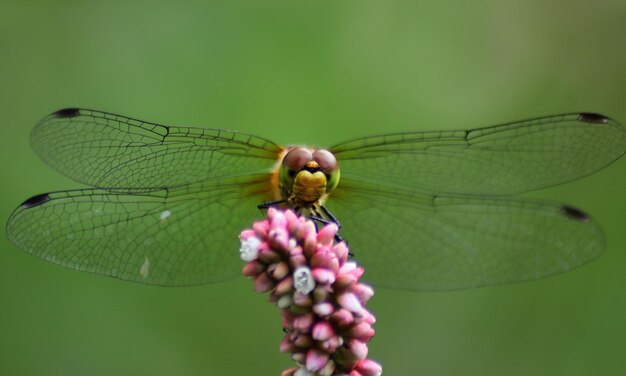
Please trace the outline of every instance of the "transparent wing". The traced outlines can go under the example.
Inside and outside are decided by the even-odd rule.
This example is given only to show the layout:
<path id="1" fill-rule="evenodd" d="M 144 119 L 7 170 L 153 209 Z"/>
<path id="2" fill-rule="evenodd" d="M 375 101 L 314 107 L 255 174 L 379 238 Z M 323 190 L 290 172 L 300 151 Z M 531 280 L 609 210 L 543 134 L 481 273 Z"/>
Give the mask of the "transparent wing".
<path id="1" fill-rule="evenodd" d="M 142 283 L 169 286 L 195 285 L 220 281 L 237 276 L 242 265 L 237 253 L 239 232 L 262 214 L 256 206 L 267 198 L 269 183 L 267 174 L 247 177 L 231 178 L 213 182 L 191 185 L 180 189 L 148 190 L 121 189 L 116 191 L 93 189 L 57 192 L 36 196 L 26 201 L 14 211 L 7 225 L 8 238 L 17 246 L 40 258 L 78 270 L 91 272 Z"/>
<path id="2" fill-rule="evenodd" d="M 83 109 L 64 109 L 47 116 L 36 125 L 31 134 L 31 144 L 36 153 L 54 169 L 76 181 L 100 188 L 158 188 L 183 185 L 215 178 L 267 171 L 276 163 L 281 147 L 265 139 L 242 133 L 223 130 L 165 126 L 107 113 Z"/>
<path id="3" fill-rule="evenodd" d="M 577 179 L 592 173 L 611 163 L 626 152 L 626 129 L 613 120 L 598 114 L 566 114 L 471 130 L 431 132 L 410 132 L 363 138 L 337 145 L 330 149 L 336 156 L 340 164 L 342 177 L 358 179 L 375 183 L 382 182 L 425 192 L 475 194 L 514 194 L 542 188 Z"/>
<path id="4" fill-rule="evenodd" d="M 580 266 L 599 256 L 604 248 L 604 238 L 601 230 L 595 221 L 579 210 L 556 204 L 503 197 L 488 197 L 449 195 L 435 196 L 362 183 L 342 180 L 342 186 L 327 202 L 327 207 L 342 223 L 341 234 L 348 242 L 358 262 L 366 267 L 365 279 L 379 286 L 413 290 L 449 290 L 532 280 L 564 272 Z"/>

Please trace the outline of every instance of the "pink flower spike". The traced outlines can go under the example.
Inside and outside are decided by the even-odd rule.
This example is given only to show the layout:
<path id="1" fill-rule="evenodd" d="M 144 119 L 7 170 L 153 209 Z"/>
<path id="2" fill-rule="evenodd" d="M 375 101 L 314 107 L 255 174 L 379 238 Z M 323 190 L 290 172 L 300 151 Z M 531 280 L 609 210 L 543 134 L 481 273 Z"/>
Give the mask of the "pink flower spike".
<path id="1" fill-rule="evenodd" d="M 338 302 L 341 307 L 351 312 L 356 313 L 360 312 L 363 308 L 361 304 L 357 298 L 354 294 L 350 292 L 342 293 L 338 298 Z"/>
<path id="2" fill-rule="evenodd" d="M 317 234 L 316 239 L 318 243 L 323 244 L 332 244 L 334 238 L 337 233 L 338 229 L 337 225 L 333 223 L 332 223 L 323 227 Z"/>
<path id="3" fill-rule="evenodd" d="M 355 368 L 361 375 L 366 376 L 378 376 L 382 375 L 382 367 L 377 363 L 369 359 L 365 359 L 358 362 Z"/>
<path id="4" fill-rule="evenodd" d="M 312 348 L 307 352 L 306 357 L 306 367 L 309 371 L 313 372 L 317 372 L 324 368 L 329 359 L 329 355 L 327 353 L 314 348 Z"/>
<path id="5" fill-rule="evenodd" d="M 373 296 L 373 289 L 359 281 L 365 270 L 349 259 L 348 247 L 344 242 L 336 243 L 337 226 L 333 224 L 323 226 L 318 233 L 315 223 L 288 210 L 284 211 L 270 207 L 266 220 L 254 223 L 251 229 L 243 230 L 240 235 L 242 257 L 246 262 L 241 273 L 253 280 L 255 289 L 260 292 L 269 292 L 268 300 L 277 306 L 285 333 L 279 347 L 281 351 L 289 353 L 297 365 L 283 372 L 281 376 L 380 376 L 382 369 L 379 364 L 367 359 L 368 353 L 367 343 L 375 334 L 372 324 L 377 320 L 363 305 Z"/>
<path id="6" fill-rule="evenodd" d="M 319 321 L 313 325 L 312 332 L 312 339 L 319 341 L 324 341 L 330 338 L 335 335 L 335 333 L 331 325 L 326 321 Z"/>
<path id="7" fill-rule="evenodd" d="M 334 283 L 336 278 L 334 273 L 330 270 L 323 268 L 315 268 L 312 272 L 313 277 L 318 283 L 325 284 L 330 284 Z"/>

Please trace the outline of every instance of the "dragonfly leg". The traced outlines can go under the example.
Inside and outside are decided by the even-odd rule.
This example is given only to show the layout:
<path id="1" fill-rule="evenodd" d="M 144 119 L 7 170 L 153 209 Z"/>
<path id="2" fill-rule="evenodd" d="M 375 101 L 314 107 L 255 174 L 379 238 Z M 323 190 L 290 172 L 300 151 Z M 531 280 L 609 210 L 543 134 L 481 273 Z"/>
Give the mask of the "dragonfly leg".
<path id="1" fill-rule="evenodd" d="M 323 218 L 319 216 L 313 214 L 308 217 L 308 218 L 312 220 L 316 223 L 316 227 L 317 229 L 317 224 L 320 223 L 325 225 L 332 224 L 330 223 L 335 224 L 340 228 L 340 224 L 332 216 L 328 219 Z M 339 243 L 340 242 L 345 242 L 345 240 L 338 234 L 340 233 L 336 233 L 334 237 L 335 241 Z"/>
<path id="2" fill-rule="evenodd" d="M 325 216 L 328 218 L 331 223 L 335 223 L 338 227 L 339 228 L 341 228 L 341 224 L 324 205 L 320 205 L 321 210 L 323 211 Z"/>
<path id="3" fill-rule="evenodd" d="M 258 205 L 257 206 L 258 209 L 267 209 L 272 207 L 276 207 L 282 204 L 287 202 L 287 200 L 283 199 L 281 200 L 280 200 L 264 202 Z"/>

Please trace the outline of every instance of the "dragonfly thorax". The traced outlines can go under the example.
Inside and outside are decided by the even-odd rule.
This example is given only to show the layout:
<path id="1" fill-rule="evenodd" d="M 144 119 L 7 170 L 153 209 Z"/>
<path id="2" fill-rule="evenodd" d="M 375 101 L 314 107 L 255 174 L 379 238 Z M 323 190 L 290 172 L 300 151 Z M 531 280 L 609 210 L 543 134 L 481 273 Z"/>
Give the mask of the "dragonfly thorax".
<path id="1" fill-rule="evenodd" d="M 337 161 L 333 154 L 326 150 L 313 150 L 302 147 L 298 147 L 290 149 L 282 160 L 279 172 L 279 179 L 280 189 L 283 197 L 292 208 L 306 208 L 321 203 L 327 195 L 337 186 L 339 179 L 339 169 Z"/>

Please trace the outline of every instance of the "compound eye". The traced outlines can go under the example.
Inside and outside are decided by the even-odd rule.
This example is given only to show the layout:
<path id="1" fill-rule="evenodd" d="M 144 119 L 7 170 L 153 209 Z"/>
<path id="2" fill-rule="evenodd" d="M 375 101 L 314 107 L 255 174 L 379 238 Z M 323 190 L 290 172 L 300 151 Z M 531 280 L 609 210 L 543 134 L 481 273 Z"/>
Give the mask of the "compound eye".
<path id="1" fill-rule="evenodd" d="M 313 154 L 313 158 L 319 165 L 321 169 L 324 173 L 332 173 L 338 169 L 338 163 L 334 155 L 330 152 L 326 150 L 321 149 L 316 151 Z"/>
<path id="2" fill-rule="evenodd" d="M 308 149 L 300 147 L 290 150 L 285 156 L 282 163 L 289 171 L 300 171 L 312 158 L 312 153 Z"/>

